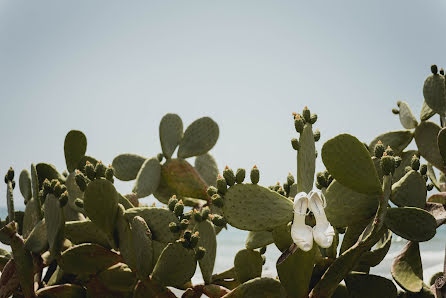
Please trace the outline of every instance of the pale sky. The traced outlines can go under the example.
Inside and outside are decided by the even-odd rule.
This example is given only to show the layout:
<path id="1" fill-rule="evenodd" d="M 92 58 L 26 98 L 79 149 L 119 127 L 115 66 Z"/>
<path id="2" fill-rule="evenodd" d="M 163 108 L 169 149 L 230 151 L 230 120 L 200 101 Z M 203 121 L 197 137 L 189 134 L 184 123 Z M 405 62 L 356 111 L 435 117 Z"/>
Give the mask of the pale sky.
<path id="1" fill-rule="evenodd" d="M 65 169 L 63 146 L 65 134 L 72 129 L 80 129 L 86 134 L 88 141 L 87 153 L 109 164 L 118 153 L 130 152 L 152 157 L 161 151 L 158 136 L 158 124 L 164 113 L 178 113 L 186 126 L 201 116 L 211 116 L 220 125 L 220 138 L 212 152 L 222 170 L 226 164 L 233 168 L 258 166 L 261 174 L 260 183 L 266 186 L 285 180 L 287 173 L 296 171 L 296 152 L 291 148 L 290 139 L 297 136 L 291 116 L 291 112 L 299 112 L 306 105 L 320 117 L 315 127 L 321 130 L 321 139 L 317 144 L 319 152 L 324 141 L 341 133 L 350 133 L 367 142 L 382 132 L 402 129 L 398 119 L 391 111 L 397 100 L 407 100 L 418 117 L 423 99 L 422 86 L 431 64 L 446 65 L 446 44 L 444 22 L 446 4 L 441 1 L 285 1 L 47 1 L 0 0 L 0 172 L 2 178 L 11 164 L 16 170 L 16 177 L 32 163 L 46 162 L 54 164 L 61 172 Z M 123 193 L 131 191 L 132 183 L 116 183 L 118 190 Z M 23 200 L 16 187 L 16 206 L 23 206 Z M 6 185 L 0 182 L 0 197 L 5 197 Z M 318 157 L 318 170 L 324 169 Z M 5 199 L 0 199 L 0 206 L 5 206 Z"/>

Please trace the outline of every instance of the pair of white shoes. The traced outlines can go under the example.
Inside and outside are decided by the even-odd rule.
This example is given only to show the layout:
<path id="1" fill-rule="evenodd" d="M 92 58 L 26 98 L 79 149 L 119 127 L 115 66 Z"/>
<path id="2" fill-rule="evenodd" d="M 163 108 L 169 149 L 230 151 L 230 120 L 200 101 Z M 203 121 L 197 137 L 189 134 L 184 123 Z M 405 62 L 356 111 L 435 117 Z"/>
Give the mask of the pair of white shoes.
<path id="1" fill-rule="evenodd" d="M 332 244 L 335 233 L 333 228 L 328 221 L 324 211 L 326 204 L 325 198 L 321 193 L 321 197 L 318 192 L 310 191 L 308 194 L 301 192 L 297 194 L 294 200 L 294 219 L 291 228 L 291 236 L 297 247 L 304 251 L 308 251 L 312 249 L 313 245 L 313 239 L 321 248 L 329 248 Z M 314 214 L 316 221 L 316 225 L 312 228 L 305 224 L 305 217 L 307 214 L 307 208 Z"/>

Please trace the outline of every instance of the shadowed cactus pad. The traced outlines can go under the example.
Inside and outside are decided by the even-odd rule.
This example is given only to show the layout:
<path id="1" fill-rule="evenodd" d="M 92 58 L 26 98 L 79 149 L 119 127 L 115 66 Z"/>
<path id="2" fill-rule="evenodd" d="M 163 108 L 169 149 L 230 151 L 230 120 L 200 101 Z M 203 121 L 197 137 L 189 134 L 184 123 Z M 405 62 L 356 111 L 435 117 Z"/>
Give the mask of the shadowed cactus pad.
<path id="1" fill-rule="evenodd" d="M 416 128 L 415 133 L 415 141 L 419 152 L 426 160 L 439 169 L 442 170 L 444 169 L 444 162 L 439 149 L 438 144 L 437 137 L 440 131 L 440 127 L 436 124 L 432 122 L 428 121 L 427 122 L 423 122 Z"/>
<path id="2" fill-rule="evenodd" d="M 162 149 L 163 155 L 168 159 L 170 159 L 175 150 L 179 144 L 182 138 L 183 134 L 183 124 L 181 118 L 176 114 L 167 114 L 160 120 L 159 131 L 160 141 Z"/>
<path id="3" fill-rule="evenodd" d="M 78 285 L 70 284 L 61 284 L 63 285 L 58 285 L 50 286 L 41 289 L 36 292 L 37 297 L 42 298 L 51 298 L 55 297 L 64 298 L 81 297 L 85 297 L 86 293 L 85 289 L 82 287 Z"/>
<path id="4" fill-rule="evenodd" d="M 268 231 L 250 231 L 246 240 L 245 245 L 247 249 L 255 249 L 263 247 L 268 245 L 274 242 L 272 234 L 272 232 Z"/>
<path id="5" fill-rule="evenodd" d="M 204 154 L 196 157 L 195 162 L 195 168 L 196 170 L 206 183 L 209 186 L 216 186 L 216 182 L 219 172 L 217 164 L 213 156 L 208 153 Z"/>
<path id="6" fill-rule="evenodd" d="M 423 285 L 423 272 L 419 248 L 419 243 L 409 241 L 398 256 L 394 260 L 392 264 L 391 271 L 393 277 L 396 282 L 404 289 L 410 292 L 418 292 L 422 289 Z"/>
<path id="7" fill-rule="evenodd" d="M 411 207 L 401 207 L 397 208 L 392 208 L 388 209 L 385 219 L 385 223 L 389 229 L 396 234 L 406 239 L 419 242 L 428 241 L 435 235 L 437 226 L 435 218 L 428 212 L 422 209 Z"/>
<path id="8" fill-rule="evenodd" d="M 286 293 L 279 281 L 276 279 L 265 277 L 259 277 L 246 282 L 242 284 L 223 297 L 226 298 L 258 297 L 281 298 L 286 297 Z"/>
<path id="9" fill-rule="evenodd" d="M 126 154 L 121 154 L 117 156 L 113 159 L 112 166 L 114 170 L 114 174 L 117 179 L 124 181 L 128 181 L 136 179 L 138 173 L 146 158 L 139 155 L 128 153 L 124 153 Z"/>
<path id="10" fill-rule="evenodd" d="M 198 261 L 202 274 L 204 280 L 206 284 L 210 284 L 215 262 L 217 247 L 217 241 L 214 226 L 209 220 L 206 220 L 196 224 L 194 231 L 198 231 L 200 237 L 198 242 L 197 247 L 204 247 L 206 250 L 204 257 Z"/>
<path id="11" fill-rule="evenodd" d="M 257 277 L 261 277 L 262 270 L 263 260 L 259 252 L 254 250 L 242 249 L 236 255 L 234 259 L 234 266 L 238 281 L 241 283 L 243 283 Z"/>
<path id="12" fill-rule="evenodd" d="M 152 272 L 153 266 L 153 251 L 151 235 L 150 231 L 144 219 L 136 215 L 132 220 L 131 225 L 132 229 L 132 233 L 133 247 L 135 251 L 136 263 L 136 267 L 138 272 L 142 277 L 146 277 Z"/>
<path id="13" fill-rule="evenodd" d="M 338 182 L 351 189 L 364 194 L 381 194 L 381 184 L 369 153 L 364 145 L 356 138 L 348 134 L 341 134 L 329 140 L 323 145 L 322 152 L 322 159 L 329 172 Z"/>
<path id="14" fill-rule="evenodd" d="M 223 213 L 228 222 L 233 226 L 242 230 L 259 231 L 269 230 L 287 223 L 291 221 L 293 216 L 293 205 L 292 201 L 273 191 L 258 185 L 250 184 L 236 184 L 228 189 L 224 199 Z"/>
<path id="15" fill-rule="evenodd" d="M 109 248 L 109 244 L 106 235 L 99 227 L 89 220 L 85 220 L 83 221 L 69 221 L 65 223 L 65 237 L 75 244 L 88 243 L 95 243 L 104 247 Z"/>
<path id="16" fill-rule="evenodd" d="M 188 126 L 184 134 L 179 146 L 178 153 L 178 157 L 182 158 L 186 158 L 201 155 L 207 153 L 216 143 L 218 139 L 219 135 L 219 127 L 215 121 L 208 117 L 204 117 L 196 120 Z"/>
<path id="17" fill-rule="evenodd" d="M 182 244 L 178 242 L 174 243 L 171 243 L 166 246 L 159 257 L 152 274 L 152 278 L 167 286 L 175 286 L 180 287 L 190 280 L 194 274 L 196 269 L 196 260 L 194 251 L 191 249 L 184 248 Z"/>
<path id="18" fill-rule="evenodd" d="M 385 278 L 380 276 L 362 273 L 350 273 L 346 279 L 347 288 L 352 298 L 373 298 L 377 297 L 396 298 L 397 296 L 397 290 L 395 286 L 391 280 Z"/>
<path id="19" fill-rule="evenodd" d="M 85 154 L 87 146 L 87 140 L 85 135 L 80 131 L 76 130 L 72 130 L 65 136 L 64 147 L 65 157 L 67 168 L 69 172 L 73 172 L 76 168 L 82 158 Z"/>

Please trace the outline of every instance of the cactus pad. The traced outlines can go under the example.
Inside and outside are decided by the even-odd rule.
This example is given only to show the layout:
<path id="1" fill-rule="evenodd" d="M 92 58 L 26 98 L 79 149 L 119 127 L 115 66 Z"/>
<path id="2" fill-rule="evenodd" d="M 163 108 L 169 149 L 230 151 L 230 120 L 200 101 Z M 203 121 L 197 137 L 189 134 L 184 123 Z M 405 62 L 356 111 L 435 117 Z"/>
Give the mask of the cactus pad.
<path id="1" fill-rule="evenodd" d="M 415 128 L 418 124 L 418 123 L 410 108 L 410 107 L 406 102 L 402 101 L 400 102 L 399 103 L 399 118 L 402 125 L 405 129 L 411 129 Z"/>
<path id="2" fill-rule="evenodd" d="M 392 176 L 392 180 L 395 182 L 399 181 L 406 173 L 405 169 L 406 169 L 407 166 L 411 166 L 411 161 L 413 156 L 418 154 L 418 152 L 414 150 L 409 150 L 401 153 L 400 158 L 401 156 L 401 161 L 400 166 L 396 168 L 394 173 Z M 379 167 L 381 167 L 380 165 L 379 163 Z"/>
<path id="3" fill-rule="evenodd" d="M 306 252 L 299 249 L 289 256 L 282 262 L 276 266 L 280 281 L 283 286 L 290 297 L 307 297 L 309 290 L 309 286 L 315 261 L 315 255 L 318 248 L 317 245 L 313 245 L 313 247 L 310 251 Z M 299 267 L 299 271 L 295 269 Z"/>
<path id="4" fill-rule="evenodd" d="M 438 144 L 437 137 L 440 131 L 440 127 L 436 124 L 429 121 L 420 123 L 415 130 L 415 141 L 418 148 L 419 153 L 430 163 L 434 166 L 441 170 L 445 170 L 444 162 L 439 149 Z"/>
<path id="5" fill-rule="evenodd" d="M 441 129 L 437 137 L 437 142 L 439 150 L 444 162 L 446 162 L 446 128 L 442 128 L 444 129 Z"/>
<path id="6" fill-rule="evenodd" d="M 137 281 L 135 272 L 134 274 L 127 265 L 123 263 L 119 263 L 112 266 L 101 272 L 97 275 L 98 281 L 107 289 L 112 291 L 123 292 L 132 292 L 135 286 Z"/>
<path id="7" fill-rule="evenodd" d="M 136 178 L 135 187 L 134 185 L 133 192 L 140 198 L 148 196 L 154 192 L 158 187 L 160 180 L 161 170 L 161 166 L 157 158 L 154 157 L 146 160 L 141 167 Z"/>
<path id="8" fill-rule="evenodd" d="M 268 245 L 274 242 L 272 234 L 272 232 L 268 231 L 250 231 L 246 240 L 245 245 L 247 249 L 255 249 L 263 247 Z"/>
<path id="9" fill-rule="evenodd" d="M 327 218 L 332 225 L 336 227 L 343 227 L 350 226 L 362 221 L 370 218 L 375 214 L 378 204 L 379 195 L 368 195 L 356 192 L 344 186 L 336 180 L 334 180 L 327 189 L 325 195 L 327 205 L 325 210 Z"/>
<path id="10" fill-rule="evenodd" d="M 383 143 L 384 147 L 390 146 L 396 155 L 400 155 L 403 150 L 409 145 L 413 138 L 413 133 L 409 130 L 402 130 L 400 131 L 391 131 L 380 135 L 376 137 L 370 142 L 369 147 L 370 154 L 374 156 L 374 149 L 379 140 Z"/>
<path id="11" fill-rule="evenodd" d="M 45 222 L 47 234 L 48 241 L 51 255 L 55 257 L 59 256 L 64 238 L 65 217 L 64 216 L 63 210 L 60 205 L 59 200 L 52 194 L 48 194 L 44 204 L 45 216 Z"/>
<path id="12" fill-rule="evenodd" d="M 367 251 L 362 255 L 360 260 L 359 262 L 360 266 L 366 266 L 373 267 L 378 265 L 385 257 L 389 250 L 391 243 L 392 238 L 392 234 L 390 230 L 386 230 L 381 238 L 372 250 L 368 251 Z"/>
<path id="13" fill-rule="evenodd" d="M 286 297 L 286 293 L 280 282 L 276 279 L 267 277 L 260 277 L 251 280 L 247 282 L 240 285 L 223 297 L 226 298 L 232 298 L 255 297 L 281 298 Z"/>
<path id="14" fill-rule="evenodd" d="M 65 237 L 75 244 L 88 243 L 94 243 L 100 245 L 109 249 L 109 245 L 106 234 L 100 229 L 94 223 L 89 220 L 85 220 L 83 221 L 69 221 L 65 223 Z"/>
<path id="15" fill-rule="evenodd" d="M 293 205 L 292 201 L 271 190 L 258 185 L 250 184 L 236 184 L 228 189 L 224 199 L 223 213 L 228 222 L 233 226 L 242 230 L 259 231 L 269 230 L 282 225 L 286 224 L 292 220 L 293 214 Z"/>
<path id="16" fill-rule="evenodd" d="M 85 154 L 87 146 L 87 140 L 85 135 L 80 131 L 76 130 L 72 130 L 65 136 L 64 147 L 65 157 L 67 168 L 69 172 L 73 172 L 78 165 L 81 159 Z"/>
<path id="17" fill-rule="evenodd" d="M 22 170 L 19 177 L 19 185 L 20 191 L 22 194 L 24 198 L 25 202 L 27 202 L 31 199 L 32 195 L 31 178 L 31 177 L 28 171 L 26 170 Z"/>
<path id="18" fill-rule="evenodd" d="M 152 244 L 151 233 L 144 219 L 136 215 L 132 220 L 131 225 L 132 229 L 132 233 L 133 247 L 135 251 L 136 263 L 136 268 L 141 277 L 146 277 L 152 272 L 153 266 L 153 249 Z"/>
<path id="19" fill-rule="evenodd" d="M 237 279 L 240 283 L 243 283 L 257 277 L 261 277 L 263 261 L 262 257 L 258 251 L 243 249 L 236 254 L 234 261 L 234 266 Z"/>
<path id="20" fill-rule="evenodd" d="M 125 217 L 131 222 L 135 216 L 139 216 L 143 218 L 147 224 L 152 234 L 153 240 L 155 240 L 166 243 L 169 242 L 173 242 L 179 237 L 179 233 L 172 233 L 169 229 L 169 223 L 172 222 L 179 223 L 178 218 L 169 210 L 164 208 L 148 207 L 136 207 L 125 210 Z"/>
<path id="21" fill-rule="evenodd" d="M 423 285 L 423 272 L 419 248 L 419 244 L 417 242 L 413 242 L 409 241 L 398 256 L 394 260 L 392 264 L 391 269 L 392 276 L 399 286 L 400 286 L 407 291 L 412 292 L 418 292 L 422 289 Z"/>
<path id="22" fill-rule="evenodd" d="M 106 269 L 122 260 L 121 256 L 99 245 L 90 243 L 86 244 L 82 244 L 73 246 L 62 253 L 59 264 L 65 273 L 80 274 L 95 274 Z"/>
<path id="23" fill-rule="evenodd" d="M 350 273 L 346 279 L 346 285 L 351 297 L 372 298 L 378 297 L 395 298 L 397 297 L 397 289 L 392 281 L 383 277 L 375 275 L 362 273 Z"/>
<path id="24" fill-rule="evenodd" d="M 315 170 L 315 165 L 316 153 L 314 137 L 311 124 L 307 123 L 304 127 L 303 131 L 300 135 L 299 142 L 300 148 L 297 152 L 297 188 L 298 192 L 302 192 L 302 191 L 307 193 L 313 189 L 314 176 Z"/>
<path id="25" fill-rule="evenodd" d="M 196 157 L 195 162 L 195 168 L 196 170 L 203 179 L 208 186 L 216 186 L 216 182 L 219 172 L 217 164 L 214 158 L 211 154 L 207 153 Z"/>
<path id="26" fill-rule="evenodd" d="M 431 109 L 426 103 L 424 100 L 420 114 L 420 119 L 421 121 L 425 121 L 429 120 L 432 116 L 436 114 L 436 112 Z"/>
<path id="27" fill-rule="evenodd" d="M 34 228 L 26 239 L 25 242 L 25 249 L 26 249 L 34 253 L 40 254 L 46 251 L 48 247 L 47 229 L 46 227 L 45 220 L 43 219 L 37 223 Z"/>
<path id="28" fill-rule="evenodd" d="M 146 158 L 142 156 L 134 154 L 129 153 L 125 153 L 119 155 L 114 158 L 112 162 L 112 166 L 114 170 L 114 176 L 118 179 L 124 181 L 130 181 L 136 179 L 138 173 L 141 167 L 146 160 Z"/>
<path id="29" fill-rule="evenodd" d="M 47 179 L 50 181 L 54 179 L 56 179 L 60 181 L 60 182 L 64 182 L 66 178 L 59 173 L 54 165 L 46 163 L 40 163 L 36 165 L 36 169 L 38 178 L 39 184 L 41 187 L 44 180 Z"/>
<path id="30" fill-rule="evenodd" d="M 181 141 L 179 145 L 178 153 L 178 157 L 182 158 L 186 158 L 201 155 L 207 153 L 216 143 L 218 139 L 219 135 L 219 127 L 215 121 L 208 117 L 204 117 L 196 120 L 188 126 Z"/>
<path id="31" fill-rule="evenodd" d="M 196 224 L 194 231 L 198 231 L 200 237 L 198 242 L 197 247 L 204 247 L 206 250 L 204 257 L 198 261 L 200 269 L 202 273 L 203 278 L 206 284 L 210 284 L 215 263 L 217 244 L 216 236 L 214 226 L 209 220 L 206 220 Z"/>
<path id="32" fill-rule="evenodd" d="M 40 220 L 42 216 L 39 198 L 37 199 L 31 198 L 26 205 L 25 210 L 23 221 L 23 235 L 26 239 L 34 227 Z"/>
<path id="33" fill-rule="evenodd" d="M 180 287 L 190 280 L 194 274 L 196 269 L 196 261 L 194 251 L 191 249 L 184 248 L 182 244 L 178 242 L 168 244 L 162 252 L 155 266 L 152 274 L 152 278 L 164 285 L 169 286 Z"/>
<path id="34" fill-rule="evenodd" d="M 56 285 L 50 286 L 40 289 L 36 292 L 37 297 L 42 298 L 51 298 L 55 297 L 62 298 L 85 297 L 86 295 L 85 289 L 81 286 L 73 284 L 62 284 L 60 285 Z"/>
<path id="35" fill-rule="evenodd" d="M 356 138 L 348 134 L 341 134 L 329 140 L 323 145 L 322 152 L 322 159 L 327 169 L 330 173 L 338 182 L 355 191 L 366 194 L 382 194 L 381 184 L 369 153 L 364 145 Z"/>
<path id="36" fill-rule="evenodd" d="M 426 187 L 426 183 L 422 176 L 417 171 L 411 170 L 403 177 L 399 181 L 392 185 L 392 192 L 390 200 L 396 205 L 400 207 L 414 207 L 423 208 L 425 204 L 426 200 L 427 191 Z"/>
<path id="37" fill-rule="evenodd" d="M 170 159 L 175 150 L 179 144 L 183 135 L 183 124 L 181 118 L 176 114 L 167 114 L 160 120 L 159 131 L 159 136 L 163 154 L 167 158 L 165 159 Z"/>
<path id="38" fill-rule="evenodd" d="M 102 231 L 108 235 L 112 234 L 114 229 L 118 206 L 118 194 L 112 183 L 110 181 L 103 179 L 96 179 L 88 184 L 84 194 L 84 208 L 86 213 L 93 223 L 97 225 Z"/>
<path id="39" fill-rule="evenodd" d="M 398 208 L 392 208 L 388 209 L 385 219 L 385 223 L 389 229 L 396 234 L 408 240 L 420 242 L 427 241 L 431 239 L 435 235 L 437 226 L 435 218 L 428 212 L 422 209 L 411 207 L 400 207 Z"/>
<path id="40" fill-rule="evenodd" d="M 432 74 L 426 78 L 423 88 L 423 93 L 426 104 L 434 111 L 439 114 L 444 115 L 446 111 L 446 102 L 445 79 L 443 75 L 439 74 Z"/>

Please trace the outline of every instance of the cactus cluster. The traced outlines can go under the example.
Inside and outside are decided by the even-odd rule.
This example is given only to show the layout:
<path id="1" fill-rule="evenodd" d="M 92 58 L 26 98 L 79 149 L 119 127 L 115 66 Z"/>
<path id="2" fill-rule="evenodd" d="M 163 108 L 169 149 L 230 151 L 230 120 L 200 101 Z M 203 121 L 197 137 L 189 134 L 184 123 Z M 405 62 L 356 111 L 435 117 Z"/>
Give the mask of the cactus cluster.
<path id="1" fill-rule="evenodd" d="M 432 74 L 426 79 L 423 90 L 425 101 L 418 121 L 407 103 L 399 101 L 392 112 L 398 115 L 404 129 L 380 134 L 368 144 L 347 133 L 336 136 L 323 143 L 320 156 L 325 166 L 324 171 L 315 174 L 317 154 L 315 143 L 320 140 L 320 131 L 313 128 L 319 118 L 305 106 L 301 114 L 293 113 L 294 127 L 299 136 L 291 140 L 292 148 L 297 151 L 296 173 L 287 175 L 285 182 L 265 187 L 259 184 L 261 176 L 258 167 L 254 165 L 248 174 L 245 169 L 234 170 L 227 166 L 220 173 L 214 158 L 209 153 L 218 140 L 219 126 L 209 117 L 200 118 L 188 126 L 184 132 L 181 118 L 175 114 L 167 114 L 160 120 L 159 133 L 162 152 L 151 158 L 129 153 L 117 155 L 109 166 L 86 154 L 87 140 L 83 132 L 72 130 L 65 137 L 64 148 L 67 171 L 61 174 L 50 163 L 39 163 L 20 173 L 19 185 L 26 207 L 24 212 L 14 210 L 13 190 L 15 185 L 13 168 L 6 172 L 8 218 L 0 222 L 0 241 L 11 247 L 11 251 L 0 250 L 0 297 L 176 297 L 171 288 L 183 290 L 182 297 L 370 297 L 446 297 L 445 274 L 439 271 L 430 281 L 424 281 L 419 242 L 429 241 L 435 236 L 437 228 L 446 222 L 446 122 L 446 81 L 442 70 L 432 65 Z M 293 242 L 290 232 L 294 212 L 293 200 L 297 193 L 311 191 L 316 186 L 326 198 L 325 214 L 335 231 L 332 245 L 325 249 L 315 244 L 309 251 L 302 251 Z M 214 267 L 217 250 L 217 234 L 228 225 L 249 232 L 245 245 L 234 257 L 234 263 L 225 272 L 215 273 Z M 394 233 L 408 242 L 393 261 L 391 270 L 392 280 L 370 273 L 370 268 L 378 265 L 388 253 Z M 280 250 L 282 254 L 276 263 L 278 278 L 263 277 L 262 273 L 267 247 Z M 115 178 L 124 181 L 135 180 L 132 194 L 121 195 L 114 186 Z M 164 207 L 145 206 L 137 199 L 154 195 Z M 192 280 L 198 265 L 205 283 L 193 285 Z M 314 215 L 309 211 L 304 220 L 309 227 L 316 225 Z M 436 114 L 440 115 L 440 125 L 428 120 Z M 417 150 L 405 149 L 414 139 Z M 439 191 L 428 197 L 428 192 L 435 188 Z M 186 160 L 195 156 L 194 166 Z"/>

